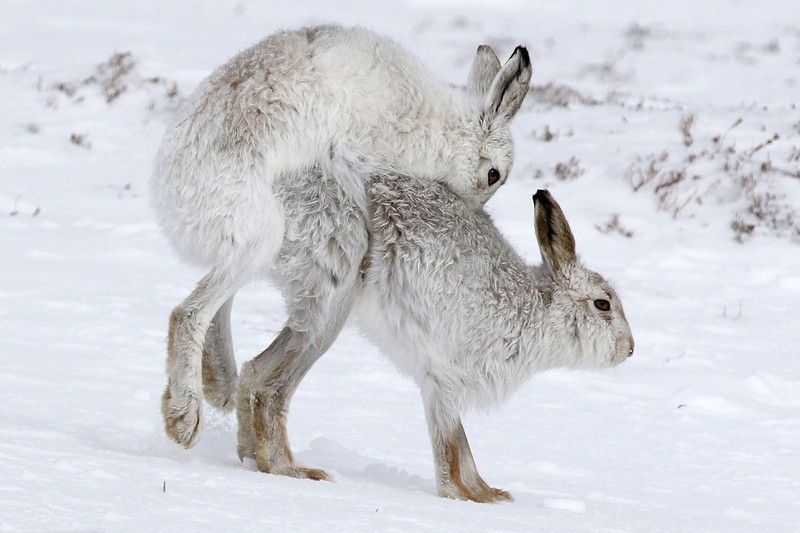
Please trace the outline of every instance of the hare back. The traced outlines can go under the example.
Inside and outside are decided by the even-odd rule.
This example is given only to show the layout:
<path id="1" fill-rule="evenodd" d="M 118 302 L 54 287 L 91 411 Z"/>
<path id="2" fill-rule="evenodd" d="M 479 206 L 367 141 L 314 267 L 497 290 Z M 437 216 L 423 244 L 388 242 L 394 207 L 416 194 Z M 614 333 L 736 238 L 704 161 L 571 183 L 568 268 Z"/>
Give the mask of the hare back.
<path id="1" fill-rule="evenodd" d="M 324 26 L 276 33 L 230 60 L 206 79 L 182 108 L 175 126 L 168 132 L 160 150 L 152 180 L 152 198 L 163 229 L 183 258 L 202 264 L 216 264 L 243 248 L 263 248 L 272 257 L 282 241 L 284 220 L 274 190 L 277 181 L 299 175 L 295 172 L 335 155 L 365 167 L 395 166 L 424 177 L 446 173 L 448 162 L 442 153 L 457 157 L 457 150 L 447 150 L 445 130 L 457 128 L 459 114 L 452 108 L 468 106 L 434 78 L 424 65 L 391 41 L 364 29 Z"/>
<path id="2" fill-rule="evenodd" d="M 370 251 L 363 295 L 358 312 L 360 326 L 404 372 L 412 376 L 424 390 L 433 383 L 461 407 L 482 407 L 498 403 L 521 384 L 532 371 L 530 358 L 518 355 L 529 352 L 519 332 L 524 328 L 532 330 L 541 327 L 534 317 L 542 303 L 532 271 L 506 241 L 484 211 L 474 212 L 445 185 L 404 177 L 377 176 L 368 183 L 371 222 Z"/>

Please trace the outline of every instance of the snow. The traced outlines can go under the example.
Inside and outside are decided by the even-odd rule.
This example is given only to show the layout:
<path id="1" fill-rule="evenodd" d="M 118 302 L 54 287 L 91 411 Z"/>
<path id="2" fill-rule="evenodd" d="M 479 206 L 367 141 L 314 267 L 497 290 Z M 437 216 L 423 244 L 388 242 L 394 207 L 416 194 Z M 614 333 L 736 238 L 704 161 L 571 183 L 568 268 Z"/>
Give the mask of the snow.
<path id="1" fill-rule="evenodd" d="M 584 513 L 586 510 L 586 505 L 584 501 L 580 500 L 549 498 L 545 498 L 542 502 L 544 508 L 573 512 L 576 513 Z"/>
<path id="2" fill-rule="evenodd" d="M 136 2 L 9 2 L 0 22 L 0 251 L 0 530 L 231 530 L 800 531 L 800 362 L 797 302 L 800 292 L 800 248 L 791 223 L 800 205 L 800 180 L 786 174 L 800 170 L 792 150 L 800 150 L 800 3 L 788 0 L 769 3 L 729 0 L 657 2 L 378 2 L 373 1 L 281 3 L 140 0 Z M 618 368 L 600 372 L 555 371 L 537 376 L 498 411 L 467 414 L 465 424 L 479 469 L 488 482 L 512 492 L 516 502 L 489 506 L 436 498 L 430 450 L 419 393 L 353 330 L 347 330 L 304 381 L 291 407 L 289 432 L 299 462 L 332 472 L 334 484 L 264 475 L 235 458 L 236 418 L 207 410 L 207 427 L 198 445 L 187 452 L 163 434 L 158 402 L 164 385 L 166 317 L 203 273 L 178 262 L 157 228 L 148 205 L 147 180 L 155 151 L 176 100 L 167 94 L 172 81 L 184 96 L 216 65 L 276 29 L 326 21 L 361 23 L 393 37 L 422 57 L 450 82 L 463 82 L 476 46 L 487 41 L 505 58 L 519 42 L 530 47 L 538 89 L 515 121 L 517 157 L 512 177 L 487 206 L 502 229 L 523 255 L 537 262 L 530 196 L 537 188 L 550 188 L 570 220 L 585 263 L 612 279 L 622 296 L 637 344 L 635 357 Z M 283 324 L 283 305 L 274 290 L 258 283 L 239 293 L 233 310 L 234 336 L 239 364 L 261 351 Z M 124 79 L 128 88 L 109 104 L 101 82 L 82 83 L 113 54 L 129 51 L 137 64 Z M 630 173 L 655 161 L 662 169 L 655 179 L 634 192 Z M 575 156 L 582 175 L 558 180 L 553 168 Z M 775 206 L 774 217 L 757 218 L 748 210 L 754 197 Z M 669 171 L 687 172 L 686 181 L 656 190 Z M 678 124 L 689 114 L 697 116 L 687 147 Z M 737 242 L 730 223 L 737 217 L 754 228 Z M 608 225 L 614 214 L 630 238 Z M 72 96 L 54 87 L 59 83 L 74 84 Z M 755 179 L 752 191 L 739 183 L 750 173 Z M 755 151 L 777 132 L 780 138 Z M 546 125 L 555 138 L 542 140 Z"/>

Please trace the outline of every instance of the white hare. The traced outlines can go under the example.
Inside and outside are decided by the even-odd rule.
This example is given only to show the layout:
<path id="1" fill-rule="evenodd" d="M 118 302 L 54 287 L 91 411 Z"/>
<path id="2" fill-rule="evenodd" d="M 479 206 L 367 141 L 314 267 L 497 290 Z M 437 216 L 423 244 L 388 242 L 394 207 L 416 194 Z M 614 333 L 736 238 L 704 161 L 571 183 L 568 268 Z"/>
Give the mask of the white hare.
<path id="1" fill-rule="evenodd" d="M 168 132 L 158 155 L 150 192 L 161 227 L 182 258 L 211 269 L 187 299 L 174 310 L 170 318 L 167 370 L 169 380 L 162 404 L 167 435 L 187 447 L 195 443 L 200 431 L 203 391 L 215 407 L 232 407 L 236 375 L 229 325 L 231 302 L 237 290 L 251 279 L 269 275 L 285 236 L 284 206 L 276 196 L 276 189 L 315 166 L 330 165 L 330 173 L 365 206 L 363 177 L 381 168 L 445 183 L 473 209 L 479 209 L 506 179 L 511 168 L 513 148 L 509 125 L 528 91 L 532 68 L 525 48 L 518 47 L 503 68 L 489 46 L 479 46 L 465 89 L 445 85 L 419 61 L 390 40 L 363 29 L 323 26 L 276 33 L 230 60 L 206 79 L 180 112 L 176 125 Z"/>
<path id="2" fill-rule="evenodd" d="M 374 176 L 367 184 L 369 207 L 365 213 L 354 197 L 323 172 L 297 179 L 279 192 L 286 206 L 287 231 L 276 274 L 290 314 L 286 326 L 267 350 L 243 366 L 238 393 L 239 456 L 255 458 L 260 471 L 300 477 L 328 479 L 324 471 L 296 466 L 287 441 L 285 418 L 290 398 L 309 368 L 331 345 L 351 309 L 366 334 L 394 361 L 401 371 L 411 376 L 421 389 L 434 455 L 438 492 L 441 496 L 485 502 L 512 499 L 507 492 L 489 487 L 478 474 L 459 416 L 464 409 L 497 404 L 535 372 L 556 367 L 599 367 L 619 364 L 633 354 L 634 342 L 619 299 L 608 282 L 579 263 L 571 230 L 559 206 L 545 190 L 534 194 L 536 235 L 545 264 L 535 267 L 527 265 L 500 234 L 485 211 L 474 211 L 448 185 L 386 174 Z"/>

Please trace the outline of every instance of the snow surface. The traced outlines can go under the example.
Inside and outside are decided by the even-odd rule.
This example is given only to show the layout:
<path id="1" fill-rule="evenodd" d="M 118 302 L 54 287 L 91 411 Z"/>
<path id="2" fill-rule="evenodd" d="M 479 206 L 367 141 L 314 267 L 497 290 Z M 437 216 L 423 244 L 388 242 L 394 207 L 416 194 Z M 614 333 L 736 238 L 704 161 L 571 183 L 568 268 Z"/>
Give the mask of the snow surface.
<path id="1" fill-rule="evenodd" d="M 0 530 L 213 531 L 217 530 L 800 531 L 800 251 L 790 217 L 800 205 L 800 181 L 796 177 L 800 147 L 800 3 L 720 0 L 655 2 L 401 1 L 278 2 L 185 0 L 140 2 L 2 2 L 0 21 L 0 340 Z M 480 471 L 489 482 L 512 492 L 517 502 L 490 506 L 436 498 L 431 455 L 418 391 L 353 331 L 348 329 L 304 381 L 291 407 L 290 435 L 299 462 L 332 472 L 335 484 L 265 475 L 235 457 L 235 417 L 207 411 L 207 426 L 199 444 L 187 452 L 164 437 L 159 409 L 164 376 L 166 318 L 203 273 L 179 263 L 158 230 L 148 206 L 147 180 L 157 144 L 177 100 L 166 95 L 173 81 L 184 96 L 217 64 L 278 28 L 328 21 L 363 24 L 391 36 L 421 56 L 449 82 L 463 82 L 476 46 L 487 41 L 505 58 L 519 42 L 530 47 L 537 91 L 516 119 L 517 161 L 512 178 L 488 205 L 505 234 L 532 261 L 537 261 L 530 196 L 537 188 L 549 187 L 566 211 L 585 262 L 617 283 L 637 342 L 636 356 L 618 369 L 594 373 L 555 371 L 538 376 L 495 412 L 469 414 L 464 421 Z M 283 324 L 282 303 L 274 290 L 257 283 L 241 292 L 233 309 L 234 334 L 239 364 L 263 349 Z M 112 53 L 129 51 L 137 65 L 121 78 L 128 89 L 107 104 L 101 76 L 84 83 Z M 757 191 L 772 193 L 773 214 L 756 218 L 734 171 L 723 166 L 730 154 L 743 154 L 740 171 L 755 174 Z M 631 175 L 655 158 L 662 172 L 685 165 L 689 178 L 673 187 L 652 182 L 634 192 Z M 685 146 L 678 123 L 694 113 L 693 145 Z M 737 215 L 754 228 L 737 242 L 731 224 Z M 557 179 L 554 167 L 573 158 L 574 179 Z M 622 231 L 601 232 L 617 213 Z M 780 138 L 756 150 L 777 132 Z"/>

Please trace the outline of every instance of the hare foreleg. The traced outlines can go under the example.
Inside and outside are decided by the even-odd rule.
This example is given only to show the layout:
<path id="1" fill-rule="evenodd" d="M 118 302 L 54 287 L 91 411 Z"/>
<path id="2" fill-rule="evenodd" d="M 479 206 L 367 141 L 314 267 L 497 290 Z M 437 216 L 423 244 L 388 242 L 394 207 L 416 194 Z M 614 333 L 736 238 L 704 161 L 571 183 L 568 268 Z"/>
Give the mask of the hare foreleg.
<path id="1" fill-rule="evenodd" d="M 473 501 L 483 503 L 514 500 L 507 491 L 490 487 L 479 475 L 460 418 L 435 397 L 426 400 L 426 412 L 433 449 L 438 494 L 443 497 Z"/>

